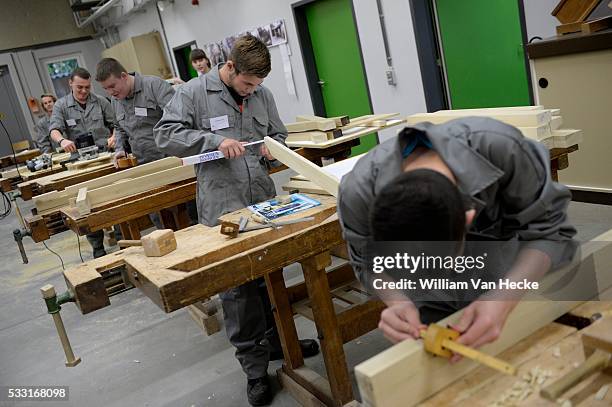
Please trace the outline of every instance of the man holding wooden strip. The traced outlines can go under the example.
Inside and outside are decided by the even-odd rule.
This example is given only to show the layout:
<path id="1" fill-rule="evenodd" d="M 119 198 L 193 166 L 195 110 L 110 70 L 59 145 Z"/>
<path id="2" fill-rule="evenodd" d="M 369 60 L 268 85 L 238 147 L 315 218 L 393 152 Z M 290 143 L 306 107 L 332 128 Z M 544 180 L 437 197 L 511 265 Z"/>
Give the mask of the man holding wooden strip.
<path id="1" fill-rule="evenodd" d="M 517 257 L 512 257 L 507 278 L 523 277 L 533 281 L 570 260 L 578 247 L 573 238 L 577 231 L 569 223 L 566 212 L 571 196 L 566 187 L 551 180 L 549 152 L 540 143 L 524 138 L 516 128 L 489 118 L 471 117 L 458 119 L 439 125 L 424 123 L 405 128 L 397 137 L 378 146 L 357 162 L 353 170 L 342 178 L 339 190 L 338 211 L 354 269 L 366 288 L 372 289 L 374 271 L 367 268 L 366 253 L 374 241 L 459 242 L 462 247 L 465 240 L 514 241 L 523 243 Z M 494 301 L 482 296 L 469 304 L 462 300 L 413 302 L 403 292 L 388 290 L 381 294 L 388 307 L 382 314 L 379 326 L 387 337 L 394 342 L 419 337 L 419 330 L 465 306 L 462 318 L 454 328 L 461 333 L 458 343 L 475 347 L 494 341 L 499 336 L 508 315 L 517 304 L 515 297 Z"/>
<path id="2" fill-rule="evenodd" d="M 273 159 L 265 145 L 261 144 L 245 147 L 244 144 L 259 141 L 268 136 L 284 144 L 287 132 L 280 118 L 271 92 L 261 84 L 271 69 L 270 53 L 264 43 L 252 36 L 248 35 L 237 40 L 226 63 L 213 68 L 210 72 L 181 86 L 166 107 L 162 119 L 154 128 L 157 146 L 168 154 L 183 157 L 219 150 L 227 158 L 196 164 L 198 187 L 197 201 L 200 223 L 211 226 L 218 224 L 218 218 L 222 215 L 271 198 L 276 195 L 274 183 L 268 174 L 267 162 Z M 278 336 L 274 325 L 270 302 L 262 278 L 242 285 L 220 295 L 224 311 L 226 330 L 230 341 L 236 348 L 236 356 L 247 376 L 247 396 L 251 405 L 264 405 L 270 402 L 272 396 L 267 374 L 268 360 L 280 357 Z M 318 352 L 318 345 L 310 339 L 301 342 L 304 357 Z"/>
<path id="3" fill-rule="evenodd" d="M 148 163 L 165 157 L 155 143 L 153 128 L 162 117 L 163 108 L 170 100 L 174 94 L 174 90 L 170 84 L 156 76 L 142 75 L 135 73 L 130 73 L 116 60 L 112 58 L 104 58 L 97 64 L 96 79 L 111 98 L 111 103 L 117 119 L 117 126 L 115 134 L 115 160 L 126 155 L 124 149 L 124 141 L 128 141 L 135 156 L 140 164 Z"/>

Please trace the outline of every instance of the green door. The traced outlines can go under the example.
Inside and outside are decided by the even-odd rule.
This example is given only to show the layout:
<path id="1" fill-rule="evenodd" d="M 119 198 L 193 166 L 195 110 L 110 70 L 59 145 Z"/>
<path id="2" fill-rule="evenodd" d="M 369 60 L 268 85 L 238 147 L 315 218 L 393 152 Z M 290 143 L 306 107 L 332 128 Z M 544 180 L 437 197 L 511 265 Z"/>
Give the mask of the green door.
<path id="1" fill-rule="evenodd" d="M 353 16 L 351 0 L 319 0 L 304 6 L 317 70 L 326 111 L 328 117 L 347 115 L 354 117 L 371 114 L 371 109 L 355 23 Z M 377 135 L 373 134 L 361 138 L 361 144 L 352 150 L 353 155 L 364 153 L 377 144 Z"/>
<path id="2" fill-rule="evenodd" d="M 435 2 L 452 108 L 457 109 L 463 108 L 496 107 L 530 105 L 529 81 L 526 69 L 518 0 L 434 0 Z"/>

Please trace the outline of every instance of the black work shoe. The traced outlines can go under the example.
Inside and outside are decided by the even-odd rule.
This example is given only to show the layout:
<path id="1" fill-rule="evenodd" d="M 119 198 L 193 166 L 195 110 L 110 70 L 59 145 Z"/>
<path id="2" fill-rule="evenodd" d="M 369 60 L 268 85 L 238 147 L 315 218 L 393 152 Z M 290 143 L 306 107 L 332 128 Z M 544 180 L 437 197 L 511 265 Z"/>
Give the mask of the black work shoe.
<path id="1" fill-rule="evenodd" d="M 247 386 L 247 395 L 248 401 L 251 406 L 263 406 L 267 405 L 271 402 L 272 398 L 272 393 L 269 381 L 268 376 L 264 376 L 264 377 L 256 379 L 248 379 Z"/>
<path id="2" fill-rule="evenodd" d="M 317 355 L 319 352 L 319 346 L 317 342 L 313 339 L 301 339 L 299 341 L 300 347 L 302 351 L 303 357 L 308 358 Z M 270 351 L 270 361 L 283 359 L 283 354 L 282 349 L 278 349 Z"/>
<path id="3" fill-rule="evenodd" d="M 107 254 L 104 248 L 100 248 L 102 249 L 94 249 L 93 254 L 94 259 L 105 256 Z"/>

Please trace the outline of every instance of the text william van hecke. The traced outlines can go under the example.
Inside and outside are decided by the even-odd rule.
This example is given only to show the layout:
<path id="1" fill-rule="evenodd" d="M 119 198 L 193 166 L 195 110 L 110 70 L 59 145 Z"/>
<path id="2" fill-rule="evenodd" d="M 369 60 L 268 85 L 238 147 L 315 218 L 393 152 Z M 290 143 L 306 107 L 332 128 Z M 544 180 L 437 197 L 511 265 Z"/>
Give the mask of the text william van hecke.
<path id="1" fill-rule="evenodd" d="M 516 281 L 505 278 L 497 281 L 489 281 L 481 279 L 473 278 L 468 281 L 456 281 L 446 278 L 432 278 L 415 280 L 406 278 L 395 281 L 386 281 L 382 279 L 375 279 L 372 283 L 374 289 L 415 290 L 413 289 L 430 290 L 467 290 L 471 289 L 498 290 L 535 290 L 539 289 L 539 284 L 537 281 L 533 282 L 526 279 Z"/>

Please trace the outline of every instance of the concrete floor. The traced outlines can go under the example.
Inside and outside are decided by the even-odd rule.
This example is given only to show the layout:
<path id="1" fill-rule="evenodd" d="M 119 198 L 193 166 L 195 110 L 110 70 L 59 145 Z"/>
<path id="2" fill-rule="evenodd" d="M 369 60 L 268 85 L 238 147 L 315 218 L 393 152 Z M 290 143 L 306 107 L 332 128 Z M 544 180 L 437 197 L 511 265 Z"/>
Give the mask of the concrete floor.
<path id="1" fill-rule="evenodd" d="M 23 265 L 11 232 L 19 225 L 14 214 L 0 223 L 0 385 L 69 385 L 70 402 L 18 402 L 15 406 L 220 406 L 247 406 L 244 376 L 223 331 L 209 337 L 205 336 L 184 309 L 166 315 L 138 290 L 132 290 L 111 298 L 111 306 L 85 316 L 81 315 L 73 303 L 63 306 L 61 314 L 76 355 L 82 357 L 82 363 L 73 369 L 64 367 L 64 356 L 51 318 L 45 311 L 39 288 L 46 284 L 53 284 L 58 292 L 66 290 L 59 259 L 40 245 L 26 238 L 25 245 L 31 263 Z M 579 239 L 590 239 L 612 227 L 612 207 L 573 203 L 570 207 L 570 217 L 579 230 Z M 390 345 L 377 330 L 346 345 L 345 349 L 351 370 L 355 365 Z M 49 247 L 60 254 L 67 267 L 80 262 L 76 235 L 70 231 L 51 237 Z M 294 406 L 299 405 L 277 384 L 273 406 Z M 316 337 L 313 324 L 298 316 L 297 320 L 300 337 Z M 320 374 L 325 374 L 321 355 L 306 361 L 308 365 Z M 85 260 L 92 258 L 89 247 L 84 237 L 80 241 Z M 31 202 L 18 201 L 23 212 L 28 213 L 32 206 Z M 273 362 L 268 369 L 273 378 L 280 362 Z M 288 278 L 299 278 L 296 268 L 288 271 Z M 0 406 L 13 405 L 0 401 Z"/>

